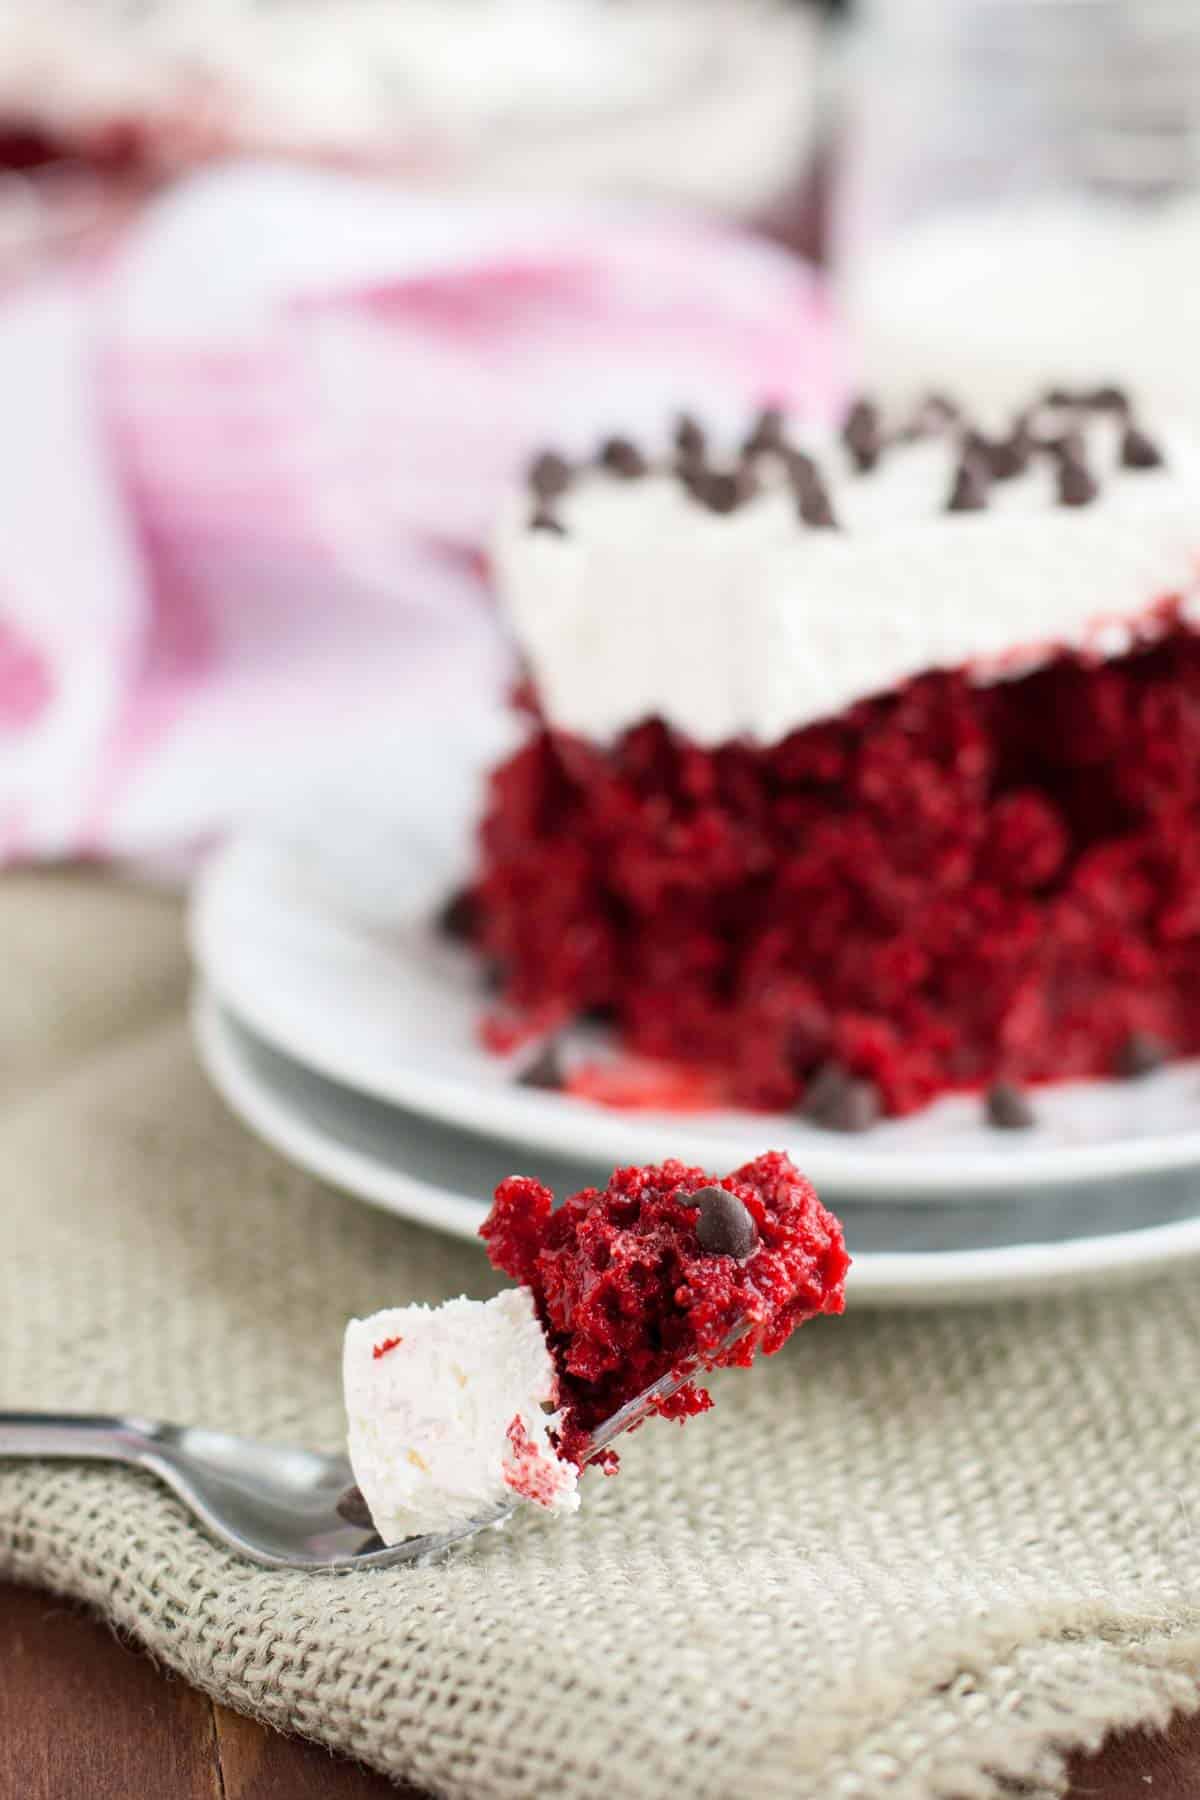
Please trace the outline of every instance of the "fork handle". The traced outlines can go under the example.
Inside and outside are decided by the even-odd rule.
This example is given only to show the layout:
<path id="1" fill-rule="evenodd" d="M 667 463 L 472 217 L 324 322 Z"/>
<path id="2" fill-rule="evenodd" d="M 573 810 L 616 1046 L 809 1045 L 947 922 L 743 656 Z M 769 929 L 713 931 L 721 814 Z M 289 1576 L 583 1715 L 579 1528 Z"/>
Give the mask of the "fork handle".
<path id="1" fill-rule="evenodd" d="M 0 1412 L 0 1459 L 79 1459 L 141 1464 L 153 1448 L 161 1428 L 151 1421 L 128 1416 Z"/>

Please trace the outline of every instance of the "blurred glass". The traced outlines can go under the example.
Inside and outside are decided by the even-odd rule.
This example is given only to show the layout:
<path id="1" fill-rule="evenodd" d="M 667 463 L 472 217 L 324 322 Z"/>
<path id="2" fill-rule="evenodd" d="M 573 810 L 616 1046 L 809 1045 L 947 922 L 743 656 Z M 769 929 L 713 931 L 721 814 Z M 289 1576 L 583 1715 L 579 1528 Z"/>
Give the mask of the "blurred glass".
<path id="1" fill-rule="evenodd" d="M 850 57 L 845 170 L 839 242 L 844 255 L 941 207 L 1078 189 L 1134 203 L 1195 186 L 1200 177 L 1200 7 L 1195 0 L 868 0 Z"/>
<path id="2" fill-rule="evenodd" d="M 866 0 L 847 55 L 842 124 L 843 161 L 831 239 L 852 309 L 861 323 L 868 370 L 929 376 L 940 352 L 951 375 L 963 360 L 969 380 L 990 385 L 976 354 L 1033 371 L 1044 363 L 1143 354 L 1127 340 L 1163 329 L 1175 344 L 1193 326 L 1185 293 L 1163 294 L 1163 313 L 1155 313 L 1154 286 L 1200 290 L 1200 8 L 1196 0 Z"/>

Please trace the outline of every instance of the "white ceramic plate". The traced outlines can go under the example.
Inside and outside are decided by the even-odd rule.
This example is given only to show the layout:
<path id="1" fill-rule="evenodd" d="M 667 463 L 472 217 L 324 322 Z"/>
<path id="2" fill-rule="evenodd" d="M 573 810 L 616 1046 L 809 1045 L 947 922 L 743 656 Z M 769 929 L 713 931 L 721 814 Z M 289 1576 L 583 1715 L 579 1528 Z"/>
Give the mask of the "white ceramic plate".
<path id="1" fill-rule="evenodd" d="M 957 1096 L 853 1139 L 822 1130 L 793 1116 L 730 1111 L 668 1115 L 622 1111 L 516 1085 L 517 1066 L 480 1048 L 476 1031 L 486 1000 L 474 958 L 439 938 L 431 918 L 467 865 L 480 759 L 498 740 L 486 731 L 473 750 L 442 748 L 378 808 L 350 805 L 342 792 L 310 802 L 304 821 L 241 838 L 216 857 L 198 888 L 191 917 L 194 954 L 207 984 L 264 1039 L 318 1073 L 385 1101 L 519 1145 L 609 1164 L 658 1160 L 667 1154 L 725 1169 L 766 1147 L 787 1149 L 825 1193 L 886 1201 L 1025 1194 L 1029 1189 L 1200 1169 L 1200 1072 L 1194 1063 L 1177 1065 L 1141 1081 L 1065 1084 L 1037 1095 L 1037 1128 L 1017 1134 L 987 1128 L 976 1100 Z"/>
<path id="2" fill-rule="evenodd" d="M 916 1203 L 881 1208 L 866 1200 L 837 1202 L 854 1259 L 849 1292 L 854 1306 L 942 1304 L 1064 1291 L 1074 1287 L 1145 1276 L 1200 1256 L 1200 1194 L 1187 1173 L 1148 1185 L 1123 1181 L 1083 1191 L 1069 1187 L 999 1207 L 985 1198 L 971 1205 Z M 462 1237 L 475 1238 L 496 1182 L 519 1168 L 549 1183 L 559 1196 L 606 1179 L 607 1167 L 579 1159 L 514 1154 L 509 1145 L 448 1128 L 333 1083 L 279 1053 L 242 1025 L 209 994 L 198 992 L 192 1014 L 198 1047 L 209 1074 L 232 1108 L 259 1135 L 290 1159 L 337 1186 L 395 1213 Z"/>

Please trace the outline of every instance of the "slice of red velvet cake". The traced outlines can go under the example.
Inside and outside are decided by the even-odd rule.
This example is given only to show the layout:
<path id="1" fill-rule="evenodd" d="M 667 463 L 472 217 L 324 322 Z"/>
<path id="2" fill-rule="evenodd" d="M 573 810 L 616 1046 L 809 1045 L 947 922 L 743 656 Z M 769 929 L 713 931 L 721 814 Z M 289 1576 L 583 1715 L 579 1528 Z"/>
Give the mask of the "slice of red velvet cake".
<path id="1" fill-rule="evenodd" d="M 477 941 L 502 978 L 505 1018 L 544 1032 L 587 1013 L 608 1017 L 625 1049 L 701 1076 L 714 1100 L 760 1108 L 804 1107 L 818 1121 L 850 1129 L 953 1088 L 1001 1084 L 990 1108 L 995 1124 L 1028 1123 L 1019 1086 L 1060 1077 L 1139 1071 L 1164 1055 L 1200 1051 L 1200 643 L 1195 626 L 1200 559 L 1200 455 L 1189 445 L 1146 427 L 1123 392 L 1048 393 L 989 436 L 940 399 L 892 422 L 860 402 L 837 441 L 811 439 L 768 412 L 737 451 L 716 453 L 690 419 L 662 457 L 615 439 L 585 468 L 545 454 L 498 533 L 496 564 L 501 597 L 528 664 L 529 742 L 493 776 L 472 900 Z"/>
<path id="2" fill-rule="evenodd" d="M 501 1184 L 482 1232 L 493 1264 L 530 1290 L 559 1376 L 559 1453 L 571 1461 L 585 1456 L 590 1432 L 662 1376 L 683 1367 L 749 1366 L 759 1349 L 768 1355 L 781 1347 L 796 1327 L 819 1313 L 841 1313 L 848 1260 L 840 1224 L 820 1203 L 811 1185 L 785 1155 L 768 1152 L 721 1180 L 678 1162 L 615 1171 L 606 1189 L 583 1189 L 554 1210 L 552 1193 L 537 1181 L 515 1176 Z M 709 1395 L 689 1381 L 657 1408 L 664 1417 L 683 1419 L 710 1406 Z"/>

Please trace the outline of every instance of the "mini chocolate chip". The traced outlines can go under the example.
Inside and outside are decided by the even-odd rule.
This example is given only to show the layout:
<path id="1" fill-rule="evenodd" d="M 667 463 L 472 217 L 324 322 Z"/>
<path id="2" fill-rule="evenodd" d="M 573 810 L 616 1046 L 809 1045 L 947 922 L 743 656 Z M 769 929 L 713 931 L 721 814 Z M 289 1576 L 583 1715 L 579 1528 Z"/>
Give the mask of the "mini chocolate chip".
<path id="1" fill-rule="evenodd" d="M 828 493 L 823 482 L 814 469 L 811 477 L 795 482 L 795 490 L 799 515 L 802 521 L 810 527 L 821 529 L 837 529 L 837 523 Z"/>
<path id="2" fill-rule="evenodd" d="M 1058 471 L 1058 502 L 1065 507 L 1078 507 L 1090 504 L 1098 496 L 1099 488 L 1082 457 L 1065 453 L 1060 456 Z"/>
<path id="3" fill-rule="evenodd" d="M 964 450 L 956 470 L 951 491 L 946 503 L 946 511 L 952 513 L 979 511 L 986 510 L 991 479 L 988 461 L 978 450 L 967 446 Z"/>
<path id="4" fill-rule="evenodd" d="M 801 1109 L 806 1116 L 818 1117 L 838 1098 L 847 1078 L 844 1071 L 835 1062 L 825 1062 L 807 1080 L 801 1102 Z"/>
<path id="5" fill-rule="evenodd" d="M 1119 1047 L 1115 1061 L 1115 1071 L 1121 1077 L 1127 1079 L 1138 1079 L 1158 1070 L 1169 1060 L 1170 1050 L 1164 1041 L 1154 1034 L 1142 1031 L 1132 1031 Z"/>
<path id="6" fill-rule="evenodd" d="M 1024 1092 L 1016 1084 L 1006 1081 L 998 1081 L 991 1086 L 986 1096 L 986 1113 L 989 1124 L 1000 1129 L 1024 1129 L 1032 1127 L 1036 1121 L 1034 1110 Z"/>
<path id="7" fill-rule="evenodd" d="M 1052 456 L 1061 461 L 1086 462 L 1087 448 L 1085 440 L 1081 432 L 1074 427 L 1042 439 L 1042 447 Z"/>
<path id="8" fill-rule="evenodd" d="M 1122 436 L 1120 458 L 1122 466 L 1128 469 L 1145 470 L 1161 467 L 1165 460 L 1157 444 L 1139 428 L 1131 424 L 1126 427 Z"/>
<path id="9" fill-rule="evenodd" d="M 866 473 L 875 467 L 882 452 L 883 444 L 879 407 L 869 400 L 860 399 L 850 408 L 842 429 L 843 440 L 859 472 Z"/>
<path id="10" fill-rule="evenodd" d="M 556 535 L 566 536 L 566 528 L 547 505 L 539 505 L 532 513 L 529 522 L 529 531 L 546 532 Z"/>
<path id="11" fill-rule="evenodd" d="M 986 449 L 988 465 L 993 479 L 1002 481 L 1015 478 L 1026 471 L 1036 446 L 1026 421 L 1020 420 L 1007 437 L 988 442 Z"/>
<path id="12" fill-rule="evenodd" d="M 336 1502 L 336 1510 L 339 1516 L 348 1523 L 365 1530 L 374 1530 L 374 1522 L 369 1508 L 360 1488 L 356 1485 L 351 1485 L 344 1490 Z"/>
<path id="13" fill-rule="evenodd" d="M 846 1084 L 836 1105 L 830 1108 L 822 1122 L 832 1129 L 849 1133 L 857 1133 L 870 1129 L 878 1120 L 881 1110 L 880 1095 L 874 1083 L 864 1079 L 849 1079 Z"/>
<path id="14" fill-rule="evenodd" d="M 753 496 L 758 486 L 750 466 L 743 464 L 731 471 L 706 470 L 694 477 L 689 484 L 696 499 L 710 510 L 719 514 L 731 514 Z"/>
<path id="15" fill-rule="evenodd" d="M 1095 410 L 1127 413 L 1129 409 L 1129 399 L 1125 390 L 1115 385 L 1103 385 L 1092 390 L 1082 397 L 1084 404 Z"/>
<path id="16" fill-rule="evenodd" d="M 793 447 L 786 447 L 782 454 L 788 478 L 794 488 L 798 490 L 801 485 L 819 477 L 818 465 L 810 455 Z"/>
<path id="17" fill-rule="evenodd" d="M 761 410 L 743 446 L 743 455 L 753 457 L 759 454 L 784 451 L 786 445 L 784 430 L 784 414 L 781 408 L 770 406 Z"/>
<path id="18" fill-rule="evenodd" d="M 551 1039 L 542 1046 L 535 1057 L 518 1075 L 517 1084 L 523 1087 L 546 1091 L 561 1091 L 565 1084 L 563 1065 L 557 1044 Z"/>
<path id="19" fill-rule="evenodd" d="M 472 888 L 465 886 L 453 892 L 442 905 L 436 917 L 437 928 L 442 935 L 459 942 L 470 942 L 475 935 L 479 920 L 479 911 L 476 897 Z"/>
<path id="20" fill-rule="evenodd" d="M 567 491 L 571 483 L 571 468 L 565 458 L 553 451 L 544 451 L 535 457 L 529 469 L 528 476 L 529 485 L 536 496 L 544 500 L 553 499 Z"/>
<path id="21" fill-rule="evenodd" d="M 615 437 L 607 439 L 601 448 L 600 459 L 603 466 L 612 472 L 626 479 L 635 479 L 645 475 L 648 467 L 647 460 L 635 444 L 627 438 Z"/>
<path id="22" fill-rule="evenodd" d="M 696 1224 L 696 1236 L 701 1249 L 710 1254 L 731 1256 L 742 1261 L 753 1253 L 758 1241 L 757 1228 L 754 1219 L 744 1204 L 737 1196 L 722 1188 L 707 1187 L 686 1197 L 687 1203 L 700 1209 Z"/>
<path id="23" fill-rule="evenodd" d="M 703 428 L 692 415 L 684 413 L 679 416 L 675 430 L 674 439 L 676 449 L 688 458 L 703 458 L 706 446 L 706 435 Z"/>
<path id="24" fill-rule="evenodd" d="M 935 392 L 927 395 L 921 400 L 902 435 L 910 440 L 941 434 L 951 428 L 960 418 L 960 408 L 945 395 Z"/>
<path id="25" fill-rule="evenodd" d="M 835 1064 L 827 1063 L 809 1080 L 802 1102 L 802 1112 L 815 1122 L 832 1129 L 847 1132 L 859 1132 L 869 1129 L 880 1117 L 881 1107 L 879 1091 L 872 1081 L 852 1076 Z"/>

